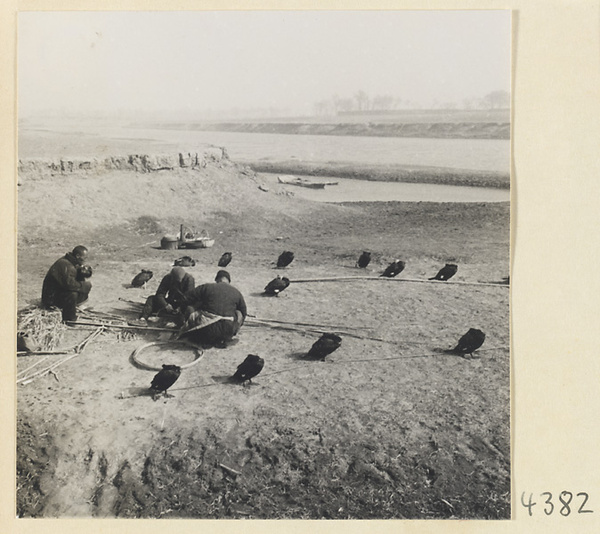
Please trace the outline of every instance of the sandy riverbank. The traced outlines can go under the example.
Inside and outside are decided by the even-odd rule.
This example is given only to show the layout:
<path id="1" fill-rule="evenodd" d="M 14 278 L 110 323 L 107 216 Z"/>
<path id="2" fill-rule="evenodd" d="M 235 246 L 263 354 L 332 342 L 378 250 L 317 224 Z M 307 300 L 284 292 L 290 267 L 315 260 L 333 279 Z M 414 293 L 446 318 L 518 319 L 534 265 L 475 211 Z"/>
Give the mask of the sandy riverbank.
<path id="1" fill-rule="evenodd" d="M 145 393 L 154 373 L 131 364 L 132 350 L 157 338 L 157 333 L 107 330 L 80 354 L 50 374 L 18 387 L 18 514 L 27 517 L 359 518 L 508 518 L 510 513 L 509 352 L 509 290 L 503 285 L 478 286 L 387 281 L 377 276 L 394 257 L 407 261 L 400 278 L 426 279 L 448 260 L 460 265 L 455 282 L 498 282 L 509 273 L 509 204 L 357 203 L 350 205 L 319 205 L 287 195 L 276 187 L 264 192 L 253 172 L 226 160 L 209 162 L 205 167 L 141 173 L 121 169 L 95 174 L 80 171 L 37 180 L 24 178 L 19 188 L 18 307 L 36 302 L 47 266 L 78 243 L 89 245 L 94 284 L 89 304 L 97 311 L 135 317 L 133 306 L 118 299 L 142 302 L 184 252 L 159 250 L 160 237 L 184 224 L 207 230 L 216 240 L 213 248 L 190 252 L 198 264 L 188 269 L 200 284 L 213 279 L 218 258 L 227 249 L 235 254 L 229 270 L 255 318 L 318 324 L 320 329 L 344 331 L 342 347 L 325 362 L 304 361 L 302 356 L 319 335 L 305 327 L 291 332 L 246 324 L 235 346 L 207 351 L 199 363 L 183 372 L 169 399 L 154 402 Z M 291 280 L 369 274 L 373 279 L 344 282 L 293 283 L 279 298 L 262 297 L 262 288 L 278 273 L 272 264 L 283 249 L 296 251 L 296 259 L 284 272 Z M 479 359 L 469 360 L 441 353 L 473 326 L 488 334 Z M 247 388 L 222 383 L 248 353 L 260 354 L 266 361 L 264 372 Z M 127 287 L 140 268 L 151 268 L 156 276 L 146 290 Z M 374 252 L 367 272 L 357 273 L 354 264 L 362 249 Z M 168 349 L 147 355 L 159 361 L 192 356 Z M 90 330 L 73 328 L 62 341 L 67 346 L 89 334 Z M 18 357 L 19 372 L 32 365 L 40 356 Z"/>

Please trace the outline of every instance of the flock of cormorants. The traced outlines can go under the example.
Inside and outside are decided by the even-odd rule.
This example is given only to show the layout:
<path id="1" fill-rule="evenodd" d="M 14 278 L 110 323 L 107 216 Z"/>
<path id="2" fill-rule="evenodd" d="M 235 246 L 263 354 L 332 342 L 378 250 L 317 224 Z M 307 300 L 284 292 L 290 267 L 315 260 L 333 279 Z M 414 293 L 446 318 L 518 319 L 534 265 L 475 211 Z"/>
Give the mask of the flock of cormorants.
<path id="1" fill-rule="evenodd" d="M 323 360 L 341 346 L 342 338 L 334 333 L 324 333 L 312 346 L 306 355 L 306 359 Z M 181 373 L 181 368 L 176 365 L 169 365 L 165 364 L 152 381 L 150 388 L 154 393 L 153 397 L 161 393 L 168 397 L 167 391 L 177 380 Z M 260 373 L 264 366 L 264 359 L 250 353 L 238 367 L 230 381 L 237 383 L 245 384 Z M 465 356 L 471 356 L 474 351 L 481 347 L 485 339 L 485 334 L 480 330 L 471 328 L 467 333 L 460 338 L 456 347 L 444 352 Z M 276 296 L 290 285 L 290 280 L 286 277 L 277 276 L 264 289 L 264 295 Z M 427 280 L 447 281 L 455 275 L 458 269 L 457 264 L 446 264 L 436 275 Z M 380 276 L 392 278 L 401 273 L 405 267 L 405 262 L 397 259 L 390 263 Z M 143 287 L 153 276 L 152 271 L 144 269 L 132 280 L 132 287 Z M 294 253 L 290 251 L 285 251 L 278 257 L 277 268 L 285 268 L 294 260 Z M 356 267 L 365 269 L 371 261 L 371 252 L 363 251 L 356 263 Z M 174 261 L 174 265 L 185 266 L 195 266 L 195 260 L 188 256 L 184 256 Z M 218 267 L 227 267 L 232 260 L 233 256 L 231 252 L 226 252 L 219 258 Z"/>

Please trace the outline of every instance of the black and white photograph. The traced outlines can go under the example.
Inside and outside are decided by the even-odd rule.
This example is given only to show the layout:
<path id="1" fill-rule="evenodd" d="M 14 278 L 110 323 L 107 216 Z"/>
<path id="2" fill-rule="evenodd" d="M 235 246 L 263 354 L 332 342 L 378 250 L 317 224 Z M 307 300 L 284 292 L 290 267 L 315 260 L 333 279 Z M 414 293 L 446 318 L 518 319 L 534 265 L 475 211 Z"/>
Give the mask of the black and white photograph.
<path id="1" fill-rule="evenodd" d="M 20 11 L 17 18 L 18 133 L 17 138 L 16 435 L 16 517 L 23 518 L 406 520 L 511 520 L 511 488 L 511 63 L 513 12 L 509 9 L 429 10 Z"/>

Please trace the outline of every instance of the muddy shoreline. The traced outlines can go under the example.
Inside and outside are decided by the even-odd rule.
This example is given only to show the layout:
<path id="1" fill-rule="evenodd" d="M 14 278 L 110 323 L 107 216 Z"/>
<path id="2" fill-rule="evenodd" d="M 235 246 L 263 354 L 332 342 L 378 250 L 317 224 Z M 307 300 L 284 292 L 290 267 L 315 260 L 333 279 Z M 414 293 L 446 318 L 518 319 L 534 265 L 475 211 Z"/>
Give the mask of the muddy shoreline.
<path id="1" fill-rule="evenodd" d="M 434 167 L 384 166 L 379 165 L 349 164 L 330 163 L 326 164 L 307 163 L 294 161 L 239 161 L 240 164 L 246 165 L 256 172 L 288 174 L 317 177 L 335 177 L 371 181 L 425 183 L 479 187 L 489 187 L 505 189 L 510 189 L 510 174 L 490 171 L 477 171 L 464 169 L 460 170 Z"/>

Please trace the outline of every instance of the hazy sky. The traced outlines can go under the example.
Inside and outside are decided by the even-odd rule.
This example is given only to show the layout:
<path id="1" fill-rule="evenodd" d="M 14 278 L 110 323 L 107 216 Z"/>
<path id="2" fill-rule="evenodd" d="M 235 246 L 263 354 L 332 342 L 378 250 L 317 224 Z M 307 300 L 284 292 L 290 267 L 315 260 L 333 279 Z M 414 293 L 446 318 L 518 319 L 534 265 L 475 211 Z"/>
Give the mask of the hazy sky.
<path id="1" fill-rule="evenodd" d="M 18 53 L 19 110 L 22 117 L 46 110 L 97 111 L 134 110 L 196 110 L 236 108 L 287 108 L 299 113 L 312 110 L 314 102 L 337 96 L 351 98 L 361 89 L 370 96 L 389 95 L 423 105 L 482 97 L 493 90 L 510 90 L 510 10 L 498 11 L 296 11 L 81 12 L 23 12 L 19 14 Z"/>

